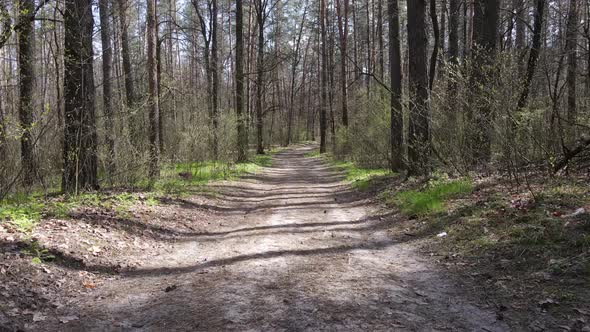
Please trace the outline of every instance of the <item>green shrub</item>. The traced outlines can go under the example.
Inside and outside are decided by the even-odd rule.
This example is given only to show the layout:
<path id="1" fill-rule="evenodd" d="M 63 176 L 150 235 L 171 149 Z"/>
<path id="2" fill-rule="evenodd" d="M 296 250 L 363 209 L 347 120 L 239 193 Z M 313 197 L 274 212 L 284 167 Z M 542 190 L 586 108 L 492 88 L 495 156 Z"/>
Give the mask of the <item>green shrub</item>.
<path id="1" fill-rule="evenodd" d="M 364 90 L 360 91 L 350 98 L 349 113 L 349 127 L 342 126 L 336 129 L 336 148 L 333 152 L 335 157 L 339 159 L 346 159 L 354 161 L 356 165 L 369 168 L 379 168 L 388 167 L 390 150 L 390 125 L 391 111 L 388 93 L 380 87 L 375 86 L 369 96 Z"/>

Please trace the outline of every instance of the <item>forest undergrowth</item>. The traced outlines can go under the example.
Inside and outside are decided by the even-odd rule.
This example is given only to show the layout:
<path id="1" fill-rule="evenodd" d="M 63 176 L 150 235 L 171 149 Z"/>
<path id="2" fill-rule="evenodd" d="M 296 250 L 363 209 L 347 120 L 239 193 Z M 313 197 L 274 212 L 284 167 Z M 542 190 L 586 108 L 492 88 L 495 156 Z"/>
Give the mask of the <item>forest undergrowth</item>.
<path id="1" fill-rule="evenodd" d="M 443 173 L 435 173 L 427 178 L 408 178 L 385 169 L 362 168 L 353 162 L 337 160 L 330 154 L 311 152 L 305 158 L 320 158 L 340 175 L 361 196 L 375 199 L 389 218 L 388 232 L 395 238 L 412 243 L 413 247 L 445 268 L 468 292 L 473 301 L 486 303 L 497 311 L 498 318 L 518 327 L 534 330 L 550 329 L 558 325 L 585 328 L 589 294 L 586 286 L 590 280 L 590 251 L 589 224 L 590 196 L 584 176 L 556 177 L 550 180 L 532 177 L 528 187 L 520 187 L 499 177 L 489 176 L 451 177 Z M 1 294 L 4 298 L 0 323 L 17 322 L 22 326 L 42 322 L 53 311 L 63 307 L 67 298 L 91 292 L 110 280 L 117 279 L 120 271 L 132 270 L 153 255 L 170 251 L 176 241 L 195 231 L 196 224 L 208 229 L 219 212 L 207 201 L 216 199 L 215 182 L 235 179 L 272 165 L 272 153 L 243 164 L 231 165 L 209 162 L 166 166 L 161 182 L 150 188 L 119 188 L 69 197 L 61 195 L 12 197 L 5 201 L 1 212 L 0 237 L 2 248 L 0 262 Z M 181 215 L 173 206 L 184 203 L 187 197 L 197 197 L 205 203 Z M 64 316 L 58 318 L 65 324 L 80 317 Z"/>
<path id="2" fill-rule="evenodd" d="M 120 271 L 132 269 L 151 256 L 170 251 L 176 240 L 193 231 L 194 227 L 206 220 L 216 220 L 210 216 L 213 212 L 206 209 L 191 211 L 185 215 L 179 215 L 173 207 L 183 201 L 186 197 L 198 195 L 204 198 L 215 198 L 216 193 L 208 184 L 220 181 L 232 181 L 242 176 L 255 174 L 263 167 L 272 166 L 272 155 L 281 149 L 275 148 L 264 155 L 256 156 L 244 163 L 203 162 L 163 165 L 161 177 L 154 183 L 142 182 L 133 186 L 113 187 L 77 195 L 68 195 L 57 192 L 20 194 L 10 195 L 0 202 L 0 295 L 0 327 L 30 330 L 66 305 L 68 300 L 75 296 L 91 292 L 102 284 L 117 277 Z M 78 315 L 57 317 L 64 324 L 79 319 Z"/>
<path id="3" fill-rule="evenodd" d="M 551 330 L 560 326 L 566 330 L 581 331 L 588 326 L 590 295 L 587 286 L 590 282 L 590 194 L 588 175 L 583 174 L 556 176 L 548 178 L 542 174 L 529 175 L 527 185 L 519 185 L 500 175 L 472 173 L 468 176 L 451 176 L 437 171 L 427 178 L 410 178 L 390 173 L 360 168 L 353 163 L 334 160 L 332 156 L 322 156 L 333 165 L 344 165 L 348 174 L 363 174 L 360 188 L 374 196 L 386 211 L 394 210 L 398 213 L 393 217 L 390 232 L 401 239 L 412 241 L 424 255 L 429 256 L 458 278 L 474 300 L 481 300 L 498 309 L 498 318 L 508 320 L 514 326 L 533 331 Z M 346 178 L 354 184 L 357 179 L 353 176 Z"/>

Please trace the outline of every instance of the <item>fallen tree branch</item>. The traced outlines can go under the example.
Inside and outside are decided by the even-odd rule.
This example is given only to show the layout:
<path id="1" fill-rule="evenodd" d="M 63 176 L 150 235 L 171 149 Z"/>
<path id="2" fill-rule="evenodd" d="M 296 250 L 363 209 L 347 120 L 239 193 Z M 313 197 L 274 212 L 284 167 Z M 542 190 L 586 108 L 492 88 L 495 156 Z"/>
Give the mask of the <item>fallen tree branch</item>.
<path id="1" fill-rule="evenodd" d="M 563 157 L 558 160 L 554 167 L 554 173 L 556 173 L 567 166 L 569 162 L 579 154 L 589 147 L 590 147 L 590 136 L 582 135 L 578 140 L 574 148 L 572 149 L 567 149 L 564 154 Z"/>

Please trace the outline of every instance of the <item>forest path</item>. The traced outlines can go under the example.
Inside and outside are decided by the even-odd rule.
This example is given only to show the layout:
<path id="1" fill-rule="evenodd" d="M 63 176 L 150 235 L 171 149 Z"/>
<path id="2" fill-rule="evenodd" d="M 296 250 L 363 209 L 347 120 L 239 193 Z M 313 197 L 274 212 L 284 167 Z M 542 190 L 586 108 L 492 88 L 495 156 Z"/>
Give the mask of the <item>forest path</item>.
<path id="1" fill-rule="evenodd" d="M 460 291 L 429 263 L 413 250 L 411 245 L 391 239 L 387 231 L 391 218 L 378 217 L 376 207 L 362 199 L 343 182 L 340 174 L 317 158 L 304 158 L 311 146 L 299 146 L 276 154 L 272 167 L 266 168 L 256 176 L 247 177 L 237 182 L 215 185 L 218 195 L 214 205 L 207 207 L 220 213 L 220 220 L 211 220 L 207 232 L 191 234 L 176 243 L 172 252 L 158 257 L 97 289 L 92 296 L 74 301 L 79 307 L 80 320 L 66 325 L 66 329 L 90 331 L 215 331 L 219 330 L 294 331 L 342 330 L 353 331 L 505 331 L 509 328 L 495 317 L 495 313 L 473 305 L 463 298 Z M 203 208 L 193 199 L 186 199 L 178 208 L 187 209 Z"/>

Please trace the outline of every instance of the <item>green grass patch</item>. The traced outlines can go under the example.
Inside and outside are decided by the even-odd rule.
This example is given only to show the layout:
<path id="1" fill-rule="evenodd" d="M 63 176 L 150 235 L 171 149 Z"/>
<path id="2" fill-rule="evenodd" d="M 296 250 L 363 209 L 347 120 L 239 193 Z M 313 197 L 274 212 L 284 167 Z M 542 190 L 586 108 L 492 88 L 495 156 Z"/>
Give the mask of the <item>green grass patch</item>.
<path id="1" fill-rule="evenodd" d="M 47 201 L 44 196 L 38 193 L 27 194 L 20 193 L 11 195 L 0 202 L 0 223 L 6 223 L 17 231 L 23 233 L 30 233 L 41 219 L 45 213 L 47 213 L 48 206 Z"/>
<path id="2" fill-rule="evenodd" d="M 0 202 L 0 223 L 6 223 L 19 232 L 29 235 L 44 216 L 62 219 L 66 219 L 74 209 L 81 207 L 90 208 L 99 208 L 114 211 L 119 218 L 130 218 L 130 210 L 139 200 L 139 195 L 127 192 L 116 193 L 100 192 L 94 192 L 71 196 L 63 195 L 49 198 L 39 193 L 29 194 L 14 194 Z M 250 161 L 244 163 L 204 162 L 182 163 L 165 165 L 162 170 L 161 177 L 153 186 L 149 186 L 147 179 L 143 184 L 147 190 L 141 194 L 145 199 L 146 206 L 154 206 L 160 204 L 156 196 L 164 194 L 173 194 L 182 195 L 199 192 L 207 192 L 205 185 L 211 181 L 232 180 L 244 175 L 256 173 L 263 167 L 268 167 L 272 165 L 272 155 L 280 151 L 280 149 L 272 149 L 266 155 L 254 155 Z"/>
<path id="3" fill-rule="evenodd" d="M 18 232 L 26 234 L 30 234 L 41 219 L 45 216 L 61 219 L 69 218 L 71 211 L 79 207 L 89 207 L 102 208 L 115 211 L 119 217 L 129 217 L 129 210 L 139 199 L 137 195 L 125 192 L 116 194 L 106 193 L 85 193 L 75 196 L 61 196 L 49 198 L 40 194 L 22 195 L 14 195 L 0 202 L 0 223 L 6 223 L 14 228 Z M 148 197 L 154 199 L 152 194 L 148 193 Z"/>
<path id="4" fill-rule="evenodd" d="M 211 162 L 203 162 L 181 163 L 165 167 L 162 172 L 162 178 L 179 177 L 182 179 L 195 185 L 208 183 L 209 181 L 224 180 L 228 179 L 240 172 L 240 168 L 244 167 L 243 164 L 231 165 L 227 163 L 219 162 Z"/>
<path id="5" fill-rule="evenodd" d="M 387 169 L 378 168 L 376 169 L 364 168 L 357 166 L 354 162 L 336 160 L 329 154 L 320 154 L 319 149 L 314 149 L 303 156 L 310 158 L 322 157 L 327 162 L 333 166 L 342 170 L 345 174 L 345 180 L 351 182 L 352 187 L 359 190 L 366 190 L 369 186 L 372 179 L 379 177 L 393 175 L 391 171 Z"/>
<path id="6" fill-rule="evenodd" d="M 388 176 L 393 174 L 390 170 L 386 169 L 372 169 L 359 167 L 354 163 L 352 162 L 329 160 L 330 164 L 344 171 L 345 173 L 345 180 L 351 182 L 351 186 L 356 189 L 363 190 L 367 189 L 369 187 L 371 180 L 372 180 L 378 177 Z"/>
<path id="7" fill-rule="evenodd" d="M 172 194 L 182 196 L 197 192 L 204 190 L 204 186 L 213 181 L 234 180 L 247 174 L 255 174 L 263 167 L 268 167 L 272 166 L 272 155 L 280 151 L 279 149 L 274 149 L 269 151 L 264 155 L 254 155 L 248 162 L 240 163 L 232 163 L 216 161 L 193 162 L 172 164 L 165 165 L 162 170 L 160 179 L 150 188 L 147 180 L 139 187 L 145 187 L 157 192 L 165 194 Z"/>
<path id="8" fill-rule="evenodd" d="M 268 153 L 270 154 L 260 155 L 255 155 L 252 161 L 247 163 L 239 164 L 237 165 L 242 165 L 253 169 L 246 169 L 243 171 L 251 172 L 256 171 L 261 167 L 268 167 L 272 166 L 272 155 L 278 152 L 280 150 L 270 150 L 272 151 Z"/>
<path id="9" fill-rule="evenodd" d="M 588 198 L 587 194 L 590 192 L 587 186 L 574 183 L 569 183 L 565 182 L 553 186 L 549 186 L 537 193 L 537 199 L 539 203 L 575 209 L 588 203 Z"/>
<path id="10" fill-rule="evenodd" d="M 235 179 L 248 173 L 256 173 L 262 167 L 267 167 L 272 165 L 272 157 L 268 155 L 257 155 L 251 161 L 243 163 L 232 164 L 220 162 L 200 162 L 176 164 L 164 171 L 163 178 L 178 177 L 185 181 L 195 185 L 201 185 L 209 183 L 210 181 L 229 180 Z"/>
<path id="11" fill-rule="evenodd" d="M 471 192 L 473 188 L 471 181 L 467 179 L 460 179 L 458 180 L 440 181 L 432 182 L 423 190 L 411 190 L 399 192 L 391 199 L 391 203 L 397 204 L 403 213 L 411 215 L 425 215 L 431 213 L 436 213 L 444 211 L 445 207 L 445 201 L 451 198 L 467 194 Z"/>
<path id="12" fill-rule="evenodd" d="M 42 213 L 45 205 L 33 199 L 25 201 L 12 201 L 8 200 L 0 203 L 0 222 L 6 222 L 10 224 L 18 231 L 24 233 L 30 233 L 42 217 Z"/>
<path id="13" fill-rule="evenodd" d="M 320 149 L 315 149 L 311 151 L 304 154 L 304 157 L 309 158 L 313 158 L 322 156 L 319 150 Z"/>

